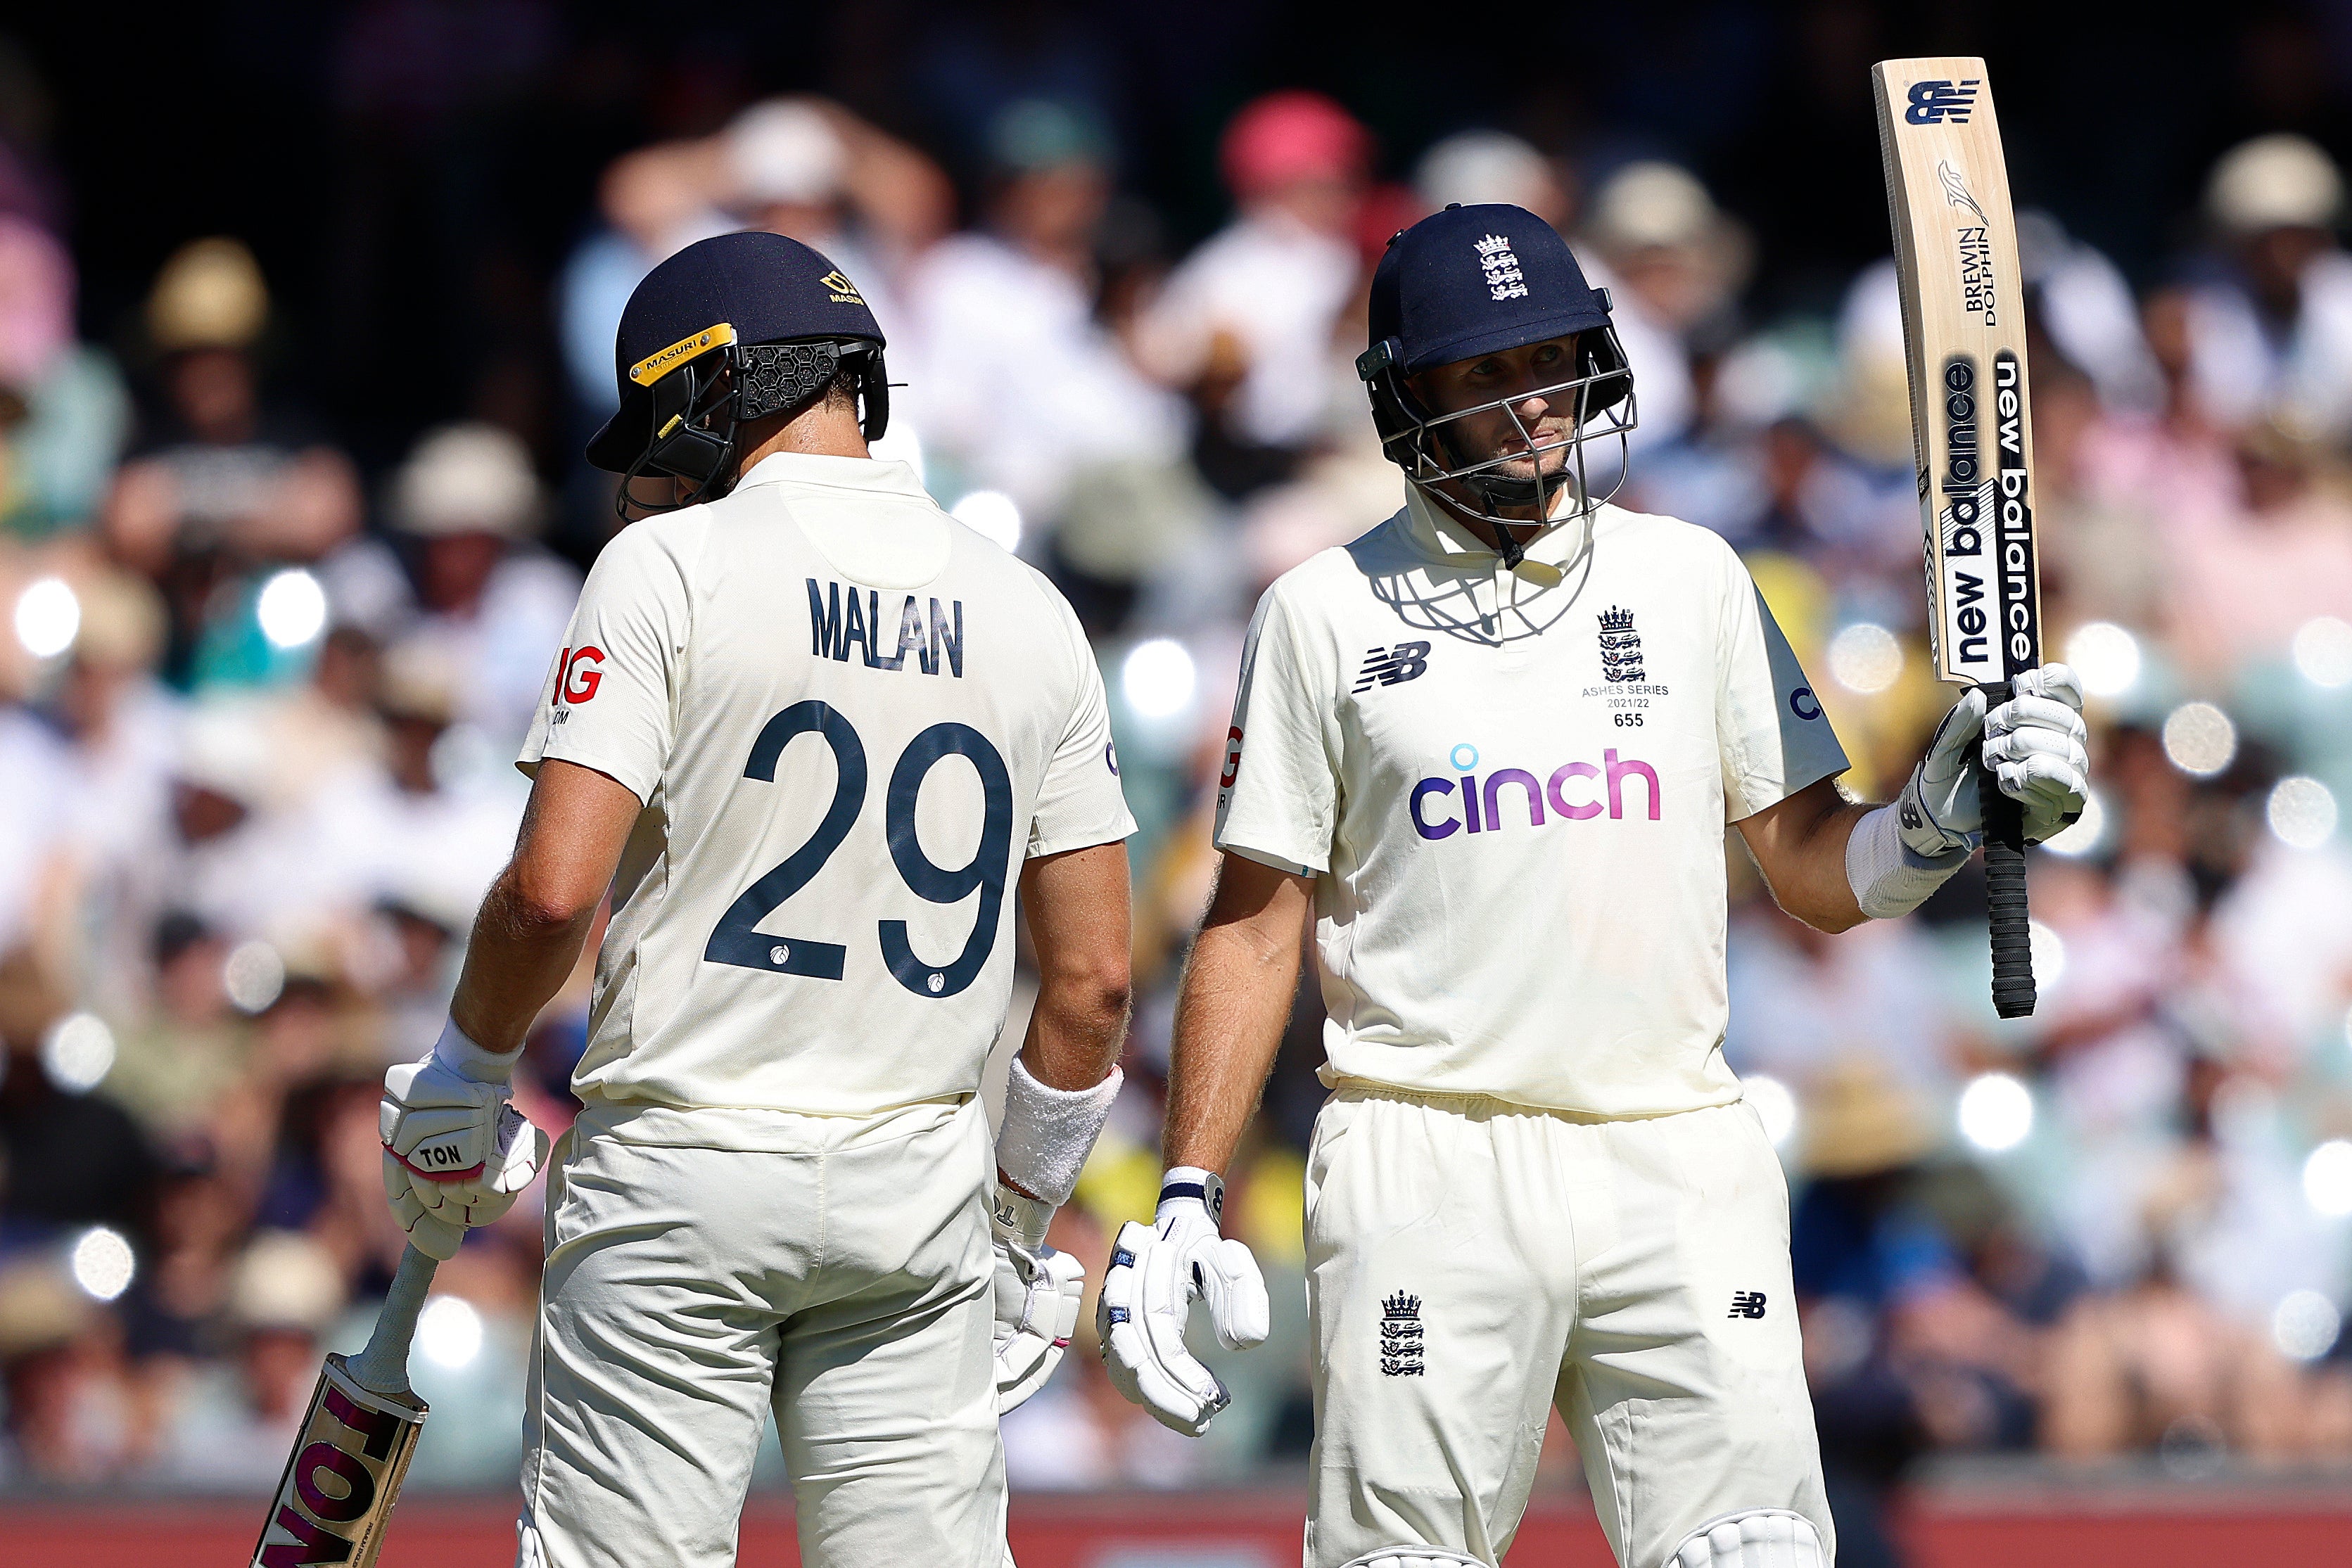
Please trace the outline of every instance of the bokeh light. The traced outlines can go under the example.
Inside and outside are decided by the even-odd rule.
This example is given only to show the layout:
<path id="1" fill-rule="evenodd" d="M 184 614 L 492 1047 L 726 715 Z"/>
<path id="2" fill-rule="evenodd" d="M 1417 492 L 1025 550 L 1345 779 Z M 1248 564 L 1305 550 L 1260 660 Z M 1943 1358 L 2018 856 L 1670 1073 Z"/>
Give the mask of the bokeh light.
<path id="1" fill-rule="evenodd" d="M 2315 685 L 2332 690 L 2352 683 L 2352 623 L 2335 616 L 2322 615 L 2306 621 L 2298 628 L 2292 643 L 2293 659 L 2299 673 Z"/>
<path id="2" fill-rule="evenodd" d="M 223 981 L 227 998 L 243 1012 L 255 1015 L 268 1009 L 282 992 L 287 972 L 281 956 L 270 944 L 256 939 L 240 944 L 230 953 L 224 966 Z"/>
<path id="3" fill-rule="evenodd" d="M 2126 629 L 2108 622 L 2091 622 L 2076 629 L 2064 644 L 2063 662 L 2074 668 L 2087 695 L 2116 698 L 2127 693 L 2138 683 L 2144 661 L 2137 638 Z"/>
<path id="4" fill-rule="evenodd" d="M 265 638 L 277 649 L 286 650 L 303 646 L 317 638 L 325 628 L 328 611 L 327 598 L 319 579 L 307 570 L 293 567 L 273 574 L 264 584 L 256 604 L 256 616 Z"/>
<path id="5" fill-rule="evenodd" d="M 2307 1155 L 2302 1173 L 2302 1186 L 2306 1201 L 2317 1213 L 2331 1217 L 2352 1215 L 2352 1140 L 2338 1138 L 2323 1142 Z"/>
<path id="6" fill-rule="evenodd" d="M 2066 971 L 2068 954 L 2065 941 L 2055 930 L 2039 920 L 2030 920 L 2029 934 L 2032 966 L 2037 984 L 2042 988 L 2053 988 L 2059 985 Z"/>
<path id="7" fill-rule="evenodd" d="M 439 1294 L 428 1301 L 418 1318 L 415 1343 L 418 1351 L 432 1364 L 448 1370 L 461 1370 L 474 1363 L 482 1350 L 485 1335 L 483 1320 L 476 1308 L 461 1297 Z"/>
<path id="8" fill-rule="evenodd" d="M 1840 685 L 1859 694 L 1869 695 L 1886 690 L 1901 674 L 1905 657 L 1900 643 L 1887 628 L 1864 621 L 1845 626 L 1832 640 L 1828 653 L 1831 674 Z"/>
<path id="9" fill-rule="evenodd" d="M 2084 810 L 2078 821 L 2044 841 L 2040 847 L 2046 852 L 2066 858 L 2076 858 L 2093 853 L 2099 849 L 2105 835 L 2107 818 L 2105 803 L 2095 789 L 2086 794 Z"/>
<path id="10" fill-rule="evenodd" d="M 2331 790 L 2318 779 L 2302 775 L 2281 779 L 2269 793 L 2265 814 L 2270 831 L 2282 841 L 2294 848 L 2308 850 L 2322 846 L 2335 834 L 2338 821 L 2338 805 Z"/>
<path id="11" fill-rule="evenodd" d="M 68 1257 L 69 1270 L 78 1287 L 93 1299 L 110 1302 L 121 1295 L 131 1284 L 136 1273 L 136 1259 L 127 1238 L 110 1228 L 100 1226 L 84 1230 L 73 1243 Z"/>
<path id="12" fill-rule="evenodd" d="M 2193 701 L 2176 707 L 2166 718 L 2160 735 L 2167 758 L 2183 771 L 2201 778 L 2216 775 L 2227 768 L 2237 755 L 2237 727 L 2226 713 L 2210 702 Z"/>
<path id="13" fill-rule="evenodd" d="M 36 658 L 47 659 L 63 653 L 72 646 L 80 628 L 81 610 L 78 596 L 62 579 L 51 576 L 37 579 L 20 592 L 14 610 L 14 631 L 21 646 Z"/>
<path id="14" fill-rule="evenodd" d="M 1018 505 L 1008 495 L 993 490 L 979 490 L 966 494 L 949 509 L 952 517 L 1007 551 L 1017 551 L 1023 537 L 1023 518 Z"/>
<path id="15" fill-rule="evenodd" d="M 1981 1074 L 1968 1082 L 1958 1103 L 1958 1122 L 1962 1136 L 1971 1146 L 1987 1153 L 2001 1153 L 2018 1146 L 2031 1134 L 2036 1113 L 2031 1091 L 2020 1079 L 2010 1073 L 1995 1071 Z"/>
<path id="16" fill-rule="evenodd" d="M 2300 1289 L 2287 1293 L 2277 1304 L 2272 1317 L 2272 1341 L 2280 1353 L 2294 1361 L 2312 1362 L 2326 1354 L 2334 1345 L 2342 1327 L 2342 1315 L 2335 1303 L 2316 1290 Z"/>
<path id="17" fill-rule="evenodd" d="M 1755 1108 L 1772 1144 L 1777 1148 L 1788 1147 L 1796 1134 L 1800 1115 L 1798 1100 L 1789 1087 L 1779 1080 L 1765 1074 L 1746 1074 L 1740 1079 L 1745 1098 Z"/>
<path id="18" fill-rule="evenodd" d="M 1196 663 L 1182 643 L 1163 637 L 1145 640 L 1131 649 L 1121 664 L 1120 684 L 1125 704 L 1139 716 L 1157 719 L 1176 716 L 1189 709 L 1198 687 Z"/>
<path id="19" fill-rule="evenodd" d="M 111 1029 L 98 1016 L 85 1011 L 69 1014 L 52 1026 L 43 1040 L 41 1056 L 44 1071 L 53 1083 L 68 1093 L 82 1094 L 96 1087 L 111 1071 L 118 1052 Z"/>

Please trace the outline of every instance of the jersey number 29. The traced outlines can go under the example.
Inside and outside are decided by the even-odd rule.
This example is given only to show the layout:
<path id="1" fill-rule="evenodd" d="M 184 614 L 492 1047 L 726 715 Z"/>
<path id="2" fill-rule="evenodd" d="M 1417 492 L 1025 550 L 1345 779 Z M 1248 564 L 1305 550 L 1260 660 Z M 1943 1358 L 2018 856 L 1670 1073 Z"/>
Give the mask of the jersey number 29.
<path id="1" fill-rule="evenodd" d="M 877 922 L 881 953 L 894 978 L 916 996 L 945 998 L 968 988 L 986 964 L 998 934 L 1011 842 L 1012 789 L 1008 768 L 997 750 L 979 731 L 961 723 L 942 722 L 916 735 L 892 769 L 886 799 L 886 832 L 893 862 L 908 888 L 927 901 L 946 904 L 980 892 L 974 926 L 960 955 L 937 967 L 914 953 L 904 920 Z M 868 770 L 864 746 L 852 724 L 829 704 L 809 699 L 772 716 L 754 742 L 743 776 L 772 784 L 781 752 L 795 736 L 815 732 L 831 747 L 837 770 L 835 796 L 812 838 L 747 888 L 726 910 L 706 944 L 705 960 L 766 972 L 838 981 L 843 977 L 846 949 L 840 945 L 761 933 L 755 925 L 810 882 L 847 836 L 864 806 Z M 932 767 L 949 755 L 963 755 L 975 768 L 983 790 L 983 822 L 972 861 L 952 871 L 934 864 L 920 848 L 916 827 L 917 798 Z"/>

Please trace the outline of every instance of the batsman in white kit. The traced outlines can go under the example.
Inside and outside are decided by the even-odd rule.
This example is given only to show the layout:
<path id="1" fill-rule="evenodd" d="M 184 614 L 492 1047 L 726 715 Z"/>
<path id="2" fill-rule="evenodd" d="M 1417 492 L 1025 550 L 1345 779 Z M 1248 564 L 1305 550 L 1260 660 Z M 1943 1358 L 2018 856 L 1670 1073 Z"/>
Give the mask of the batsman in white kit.
<path id="1" fill-rule="evenodd" d="M 1726 823 L 1737 826 L 1782 908 L 1830 932 L 1912 910 L 1967 859 L 1980 821 L 1970 749 L 1977 737 L 2038 842 L 2082 810 L 2087 777 L 2078 689 L 2063 665 L 2030 672 L 1991 713 L 1976 692 L 1951 711 L 1895 806 L 1852 804 L 1832 782 L 1848 763 L 1795 656 L 1735 553 L 1708 530 L 1611 505 L 1636 417 L 1633 379 L 1600 291 L 1541 218 L 1502 204 L 1447 208 L 1392 237 L 1372 281 L 1370 349 L 1358 361 L 1381 441 L 1408 479 L 1401 512 L 1285 575 L 1263 596 L 1249 632 L 1215 820 L 1221 873 L 1179 997 L 1158 1220 L 1120 1231 L 1101 1296 L 1106 1362 L 1122 1390 L 1178 1432 L 1202 1431 L 1227 1396 L 1182 1341 L 1191 1302 L 1203 1298 L 1222 1343 L 1241 1349 L 1267 1333 L 1266 1292 L 1246 1247 L 1220 1236 L 1222 1178 L 1273 1061 L 1310 915 L 1325 1005 L 1328 1100 L 1308 1151 L 1305 1206 L 1316 1420 L 1305 1560 L 1309 1568 L 1498 1563 L 1522 1519 L 1552 1408 L 1575 1439 L 1606 1538 L 1624 1568 L 1820 1568 L 1834 1556 L 1791 1290 L 1787 1186 L 1774 1149 L 1726 1061 Z"/>
<path id="2" fill-rule="evenodd" d="M 446 1030 L 430 1056 L 386 1076 L 385 1182 L 415 1244 L 444 1259 L 527 1186 L 547 1144 L 509 1105 L 508 1082 L 530 1023 L 567 975 L 609 885 L 587 1047 L 572 1082 L 584 1108 L 549 1166 L 545 1268 L 530 1378 L 519 1563 L 551 1568 L 731 1563 L 756 1448 L 772 1408 L 795 1494 L 803 1562 L 836 1565 L 1007 1563 L 999 1414 L 1045 1381 L 1075 1327 L 1084 1268 L 1043 1242 L 1115 1095 L 1128 1002 L 1128 816 L 1097 669 L 1072 611 L 1041 575 L 944 515 L 906 465 L 867 455 L 887 416 L 882 336 L 852 281 L 809 247 L 771 234 L 730 234 L 687 247 L 640 283 L 618 328 L 619 412 L 589 448 L 592 462 L 624 474 L 625 528 L 596 559 L 520 760 L 535 785 L 514 858 L 485 900 Z M 992 1155 L 979 1088 L 1009 1001 L 1016 883 L 1034 940 L 1041 988 Z"/>

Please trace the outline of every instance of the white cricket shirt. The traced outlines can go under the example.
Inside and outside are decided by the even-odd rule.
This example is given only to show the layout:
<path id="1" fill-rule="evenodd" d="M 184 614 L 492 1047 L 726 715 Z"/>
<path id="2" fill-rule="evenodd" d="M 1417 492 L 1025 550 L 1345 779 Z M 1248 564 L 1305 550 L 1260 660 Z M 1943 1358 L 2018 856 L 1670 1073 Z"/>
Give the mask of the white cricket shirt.
<path id="1" fill-rule="evenodd" d="M 654 1142 L 757 1142 L 758 1118 L 677 1117 L 677 1109 L 859 1114 L 975 1092 L 1004 1017 L 1013 967 L 1011 915 L 1024 858 L 1117 841 L 1134 831 L 1120 790 L 1100 674 L 1073 612 L 1042 575 L 940 512 L 904 463 L 779 454 L 759 463 L 725 499 L 635 523 L 606 546 L 589 576 L 520 763 L 561 759 L 609 774 L 646 803 L 617 873 L 593 999 L 590 1040 L 573 1080 L 595 1123 Z"/>
<path id="2" fill-rule="evenodd" d="M 1661 1114 L 1731 1102 L 1741 1092 L 1719 1050 L 1727 1021 L 1725 826 L 1848 766 L 1805 676 L 1735 552 L 1714 533 L 1676 520 L 1601 507 L 1590 526 L 1570 522 L 1538 538 L 1528 554 L 1566 572 L 1549 588 L 1502 570 L 1498 555 L 1409 488 L 1407 508 L 1347 547 L 1325 551 L 1277 580 L 1260 601 L 1246 644 L 1217 813 L 1217 847 L 1316 878 L 1317 946 L 1328 1012 L 1326 1082 L 1355 1081 L 1607 1116 Z"/>

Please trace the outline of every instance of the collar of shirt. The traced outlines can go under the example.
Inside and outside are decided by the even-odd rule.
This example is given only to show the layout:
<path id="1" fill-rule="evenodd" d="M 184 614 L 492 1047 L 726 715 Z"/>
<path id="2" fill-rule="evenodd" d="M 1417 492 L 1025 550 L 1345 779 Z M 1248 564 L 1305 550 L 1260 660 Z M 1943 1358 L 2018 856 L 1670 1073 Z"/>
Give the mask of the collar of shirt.
<path id="1" fill-rule="evenodd" d="M 1444 563 L 1464 570 L 1500 570 L 1501 555 L 1491 544 L 1473 532 L 1467 524 L 1425 495 L 1420 485 L 1406 482 L 1408 533 L 1419 548 Z M 1565 574 L 1585 550 L 1591 525 L 1591 513 L 1581 513 L 1557 520 L 1524 546 L 1523 556 Z M 1559 493 L 1561 503 L 1567 503 L 1571 493 L 1564 487 Z"/>
<path id="2" fill-rule="evenodd" d="M 877 495 L 929 498 L 912 467 L 903 461 L 782 452 L 765 456 L 740 476 L 734 489 L 739 492 L 759 486 L 777 484 L 812 485 L 856 490 Z"/>
<path id="3" fill-rule="evenodd" d="M 812 543 L 845 578 L 880 589 L 913 589 L 930 583 L 945 567 L 953 549 L 953 530 L 907 462 L 777 452 L 762 459 L 738 481 L 733 496 L 763 486 L 825 489 L 886 504 L 876 508 L 820 505 L 793 507 L 793 518 Z"/>

